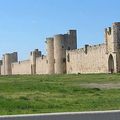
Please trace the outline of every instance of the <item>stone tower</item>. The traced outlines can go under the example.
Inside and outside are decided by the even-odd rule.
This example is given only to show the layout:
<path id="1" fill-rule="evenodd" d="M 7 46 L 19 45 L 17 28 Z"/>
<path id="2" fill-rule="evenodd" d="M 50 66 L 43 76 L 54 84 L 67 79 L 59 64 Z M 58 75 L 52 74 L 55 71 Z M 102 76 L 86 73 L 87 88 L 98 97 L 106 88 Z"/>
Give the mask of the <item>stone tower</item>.
<path id="1" fill-rule="evenodd" d="M 41 51 L 40 51 L 37 49 L 36 49 L 30 53 L 30 57 L 31 67 L 31 73 L 32 75 L 36 74 L 36 58 L 41 56 Z"/>
<path id="2" fill-rule="evenodd" d="M 73 49 L 77 49 L 77 34 L 76 30 L 69 30 L 68 35 L 68 47 L 67 45 L 68 49 L 73 50 Z M 69 49 L 69 47 L 70 47 L 70 48 Z"/>
<path id="3" fill-rule="evenodd" d="M 17 52 L 13 52 L 15 53 L 8 53 L 4 55 L 3 56 L 3 65 L 4 71 L 4 75 L 11 75 L 12 73 L 12 65 L 10 65 L 14 62 L 17 62 L 18 61 L 18 57 Z"/>
<path id="4" fill-rule="evenodd" d="M 11 75 L 12 74 L 11 65 L 11 55 L 10 54 L 6 54 L 3 56 L 4 66 L 4 74 L 7 75 Z"/>
<path id="5" fill-rule="evenodd" d="M 113 23 L 112 27 L 106 28 L 105 31 L 105 35 L 106 47 L 106 51 L 107 53 L 112 52 L 118 52 L 118 51 L 120 48 L 120 22 L 116 23 Z"/>
<path id="6" fill-rule="evenodd" d="M 113 44 L 114 52 L 120 52 L 120 22 L 115 22 L 117 23 L 113 23 Z"/>
<path id="7" fill-rule="evenodd" d="M 47 72 L 49 74 L 54 74 L 54 61 L 55 63 L 54 56 L 54 38 L 46 38 L 47 50 L 47 61 L 48 65 Z"/>
<path id="8" fill-rule="evenodd" d="M 48 38 L 46 39 L 47 49 L 47 56 L 48 68 L 48 72 L 46 73 L 51 74 L 61 74 L 66 73 L 66 50 L 70 50 L 77 49 L 77 35 L 76 30 L 68 30 L 70 31 L 66 34 L 59 34 L 54 36 L 54 38 Z"/>
<path id="9" fill-rule="evenodd" d="M 108 67 L 109 71 L 112 70 L 115 72 L 120 72 L 120 61 L 119 63 L 120 55 L 120 22 L 117 22 L 113 23 L 112 27 L 106 28 L 105 31 L 105 38 L 106 48 L 106 52 L 108 55 Z"/>
<path id="10" fill-rule="evenodd" d="M 0 60 L 0 74 L 1 76 L 1 72 L 2 60 Z"/>
<path id="11" fill-rule="evenodd" d="M 55 73 L 57 74 L 61 74 L 66 73 L 66 50 L 70 50 L 77 49 L 77 34 L 76 30 L 68 30 L 70 31 L 66 34 L 60 34 L 55 36 L 54 39 L 54 50 L 55 66 Z"/>
<path id="12" fill-rule="evenodd" d="M 61 74 L 66 73 L 66 49 L 64 48 L 66 48 L 64 39 L 64 35 L 60 34 L 59 35 L 55 35 L 54 38 L 54 52 L 55 66 L 55 74 Z"/>

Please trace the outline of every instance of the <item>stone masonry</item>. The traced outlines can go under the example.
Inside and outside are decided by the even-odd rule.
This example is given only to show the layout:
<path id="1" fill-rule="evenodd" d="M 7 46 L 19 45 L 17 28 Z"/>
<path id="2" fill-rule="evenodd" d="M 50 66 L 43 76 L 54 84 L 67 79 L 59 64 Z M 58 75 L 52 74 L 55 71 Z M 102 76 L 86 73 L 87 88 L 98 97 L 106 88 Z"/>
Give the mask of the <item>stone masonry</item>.
<path id="1" fill-rule="evenodd" d="M 4 54 L 2 60 L 0 60 L 0 75 L 7 75 L 28 74 L 33 74 L 31 75 L 38 74 L 70 74 L 91 73 L 116 73 L 120 72 L 120 22 L 114 22 L 111 27 L 106 28 L 104 34 L 105 42 L 102 44 L 90 46 L 91 45 L 85 45 L 85 47 L 83 48 L 77 49 L 77 31 L 75 30 L 71 30 L 66 34 L 60 34 L 56 35 L 53 37 L 46 38 L 46 43 L 47 55 L 42 55 L 41 51 L 37 49 L 33 50 L 35 51 L 30 52 L 30 57 L 28 60 L 22 61 L 18 61 L 18 56 L 17 52 Z"/>

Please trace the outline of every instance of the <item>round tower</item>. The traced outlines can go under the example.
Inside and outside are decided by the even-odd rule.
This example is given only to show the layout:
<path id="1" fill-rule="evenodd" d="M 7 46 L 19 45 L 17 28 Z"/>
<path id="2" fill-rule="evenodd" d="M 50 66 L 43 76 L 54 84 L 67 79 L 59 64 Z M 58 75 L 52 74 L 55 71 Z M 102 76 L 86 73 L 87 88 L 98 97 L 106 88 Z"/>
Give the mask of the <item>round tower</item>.
<path id="1" fill-rule="evenodd" d="M 31 66 L 31 74 L 36 74 L 36 52 L 34 51 L 32 51 L 30 56 Z"/>
<path id="2" fill-rule="evenodd" d="M 11 75 L 12 74 L 11 63 L 11 55 L 9 54 L 5 54 L 4 57 L 4 71 L 5 75 Z"/>
<path id="3" fill-rule="evenodd" d="M 66 72 L 66 53 L 65 46 L 64 35 L 58 34 L 60 35 L 55 35 L 54 38 L 54 52 L 55 66 L 55 73 L 58 74 L 62 74 Z"/>
<path id="4" fill-rule="evenodd" d="M 47 48 L 47 59 L 48 67 L 47 70 L 48 68 L 47 73 L 50 74 L 54 74 L 54 61 L 55 63 L 54 56 L 54 38 L 46 38 L 46 42 L 47 46 L 46 44 Z"/>

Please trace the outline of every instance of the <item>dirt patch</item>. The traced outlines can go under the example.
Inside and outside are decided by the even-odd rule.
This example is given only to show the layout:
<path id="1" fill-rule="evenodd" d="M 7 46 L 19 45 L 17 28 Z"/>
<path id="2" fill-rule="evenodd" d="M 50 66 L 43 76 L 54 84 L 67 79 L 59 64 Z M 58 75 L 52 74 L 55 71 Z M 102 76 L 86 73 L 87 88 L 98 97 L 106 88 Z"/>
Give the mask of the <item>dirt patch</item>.
<path id="1" fill-rule="evenodd" d="M 89 84 L 80 84 L 81 87 L 88 88 L 94 88 L 107 89 L 120 89 L 120 83 L 115 83 L 117 84 L 113 83 L 110 83 L 106 84 L 108 83 L 104 84 L 99 84 L 95 83 L 91 83 Z"/>

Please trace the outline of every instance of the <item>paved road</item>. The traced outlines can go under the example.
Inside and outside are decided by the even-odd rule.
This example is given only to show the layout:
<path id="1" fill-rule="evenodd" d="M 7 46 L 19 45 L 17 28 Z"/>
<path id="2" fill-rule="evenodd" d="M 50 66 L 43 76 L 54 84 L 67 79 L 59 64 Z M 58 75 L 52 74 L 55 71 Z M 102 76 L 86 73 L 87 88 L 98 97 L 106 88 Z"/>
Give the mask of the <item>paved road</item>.
<path id="1" fill-rule="evenodd" d="M 90 112 L 74 113 L 58 113 L 48 114 L 32 115 L 27 115 L 11 116 L 2 116 L 1 115 L 0 120 L 120 120 L 120 111 L 106 111 L 104 112 Z"/>

